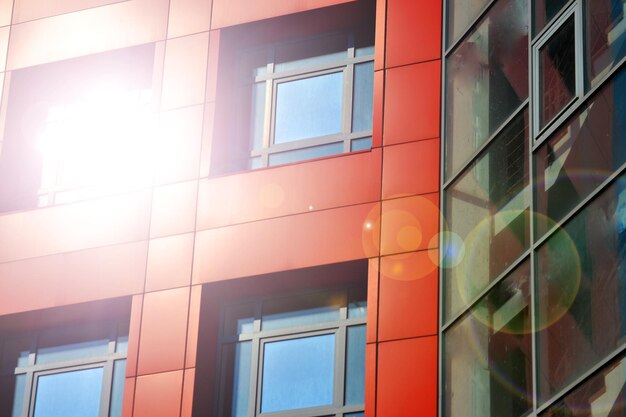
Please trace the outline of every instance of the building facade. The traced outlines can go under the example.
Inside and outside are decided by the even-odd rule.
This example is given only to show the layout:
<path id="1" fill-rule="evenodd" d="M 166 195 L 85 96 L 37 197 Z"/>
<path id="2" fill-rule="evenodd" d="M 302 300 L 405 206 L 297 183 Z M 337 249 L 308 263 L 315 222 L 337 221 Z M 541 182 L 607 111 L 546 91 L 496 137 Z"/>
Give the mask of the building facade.
<path id="1" fill-rule="evenodd" d="M 624 414 L 623 237 L 626 221 L 621 177 L 626 166 L 625 0 L 94 0 L 44 4 L 34 0 L 0 0 L 1 139 L 0 144 L 0 417 L 216 417 L 615 416 Z"/>

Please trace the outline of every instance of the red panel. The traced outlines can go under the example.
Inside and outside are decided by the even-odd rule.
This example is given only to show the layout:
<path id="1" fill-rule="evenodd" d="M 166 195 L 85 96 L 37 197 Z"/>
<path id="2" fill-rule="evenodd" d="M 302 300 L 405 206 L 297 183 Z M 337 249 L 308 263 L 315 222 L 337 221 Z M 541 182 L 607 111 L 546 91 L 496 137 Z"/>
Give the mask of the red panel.
<path id="1" fill-rule="evenodd" d="M 439 137 L 440 133 L 440 60 L 430 62 L 394 68 L 386 71 L 386 82 L 384 116 L 384 132 L 383 139 L 385 145 L 423 139 Z"/>
<path id="2" fill-rule="evenodd" d="M 367 301 L 368 308 L 367 313 L 367 330 L 366 339 L 367 343 L 373 342 L 377 342 L 378 325 L 379 281 L 379 270 L 380 258 L 376 257 L 376 258 L 369 259 L 368 272 Z"/>
<path id="3" fill-rule="evenodd" d="M 212 102 L 216 100 L 217 81 L 219 58 L 220 42 L 221 34 L 220 30 L 211 30 L 209 40 L 208 65 L 206 85 L 205 101 Z"/>
<path id="4" fill-rule="evenodd" d="M 129 333 L 129 340 L 127 356 L 126 373 L 126 377 L 136 376 L 137 370 L 141 321 L 143 306 L 143 295 L 135 295 L 132 299 Z"/>
<path id="5" fill-rule="evenodd" d="M 193 181 L 155 188 L 153 195 L 153 204 L 151 216 L 150 233 L 150 237 L 157 237 L 191 232 L 194 231 L 195 221 L 196 201 L 197 189 L 198 185 L 196 181 Z"/>
<path id="6" fill-rule="evenodd" d="M 365 412 L 368 417 L 374 417 L 376 413 L 376 388 L 377 382 L 376 378 L 377 372 L 377 345 L 373 343 L 366 345 L 365 383 Z"/>
<path id="7" fill-rule="evenodd" d="M 153 291 L 178 287 L 189 285 L 191 281 L 191 267 L 194 236 L 192 232 L 188 234 L 179 235 L 163 238 L 150 240 L 149 247 L 146 281 L 146 291 Z"/>
<path id="8" fill-rule="evenodd" d="M 436 193 L 384 201 L 382 207 L 381 246 L 381 255 L 387 255 L 408 252 L 430 248 L 434 248 L 438 246 L 437 238 L 439 217 L 439 195 Z"/>
<path id="9" fill-rule="evenodd" d="M 436 417 L 437 413 L 437 337 L 432 337 L 421 338 L 382 343 L 378 345 L 379 353 L 377 411 L 377 417 Z"/>
<path id="10" fill-rule="evenodd" d="M 195 249 L 193 273 L 193 283 L 200 283 L 311 266 L 373 257 L 377 255 L 379 206 L 375 204 L 365 204 L 349 207 L 291 216 L 222 228 L 213 229 L 197 233 Z"/>
<path id="11" fill-rule="evenodd" d="M 202 286 L 192 286 L 191 291 L 188 325 L 187 342 L 185 361 L 185 368 L 191 368 L 196 366 L 196 362 L 198 338 L 201 306 Z"/>
<path id="12" fill-rule="evenodd" d="M 188 287 L 145 294 L 141 332 L 141 336 L 139 348 L 138 373 L 140 375 L 183 368 L 186 345 L 187 322 L 190 290 Z"/>
<path id="13" fill-rule="evenodd" d="M 383 198 L 387 199 L 419 194 L 438 192 L 439 188 L 439 157 L 440 143 L 439 139 L 433 139 L 386 147 L 384 152 L 383 167 Z"/>
<path id="14" fill-rule="evenodd" d="M 135 294 L 141 292 L 143 288 L 147 250 L 147 241 L 128 244 L 111 246 L 0 264 L 0 315 L 90 301 Z M 13 241 L 15 236 L 9 235 Z"/>
<path id="15" fill-rule="evenodd" d="M 351 2 L 355 0 L 285 0 L 281 1 L 269 0 L 214 0 L 212 22 L 212 28 L 218 28 L 294 13 L 321 8 L 332 5 Z"/>
<path id="16" fill-rule="evenodd" d="M 181 417 L 192 417 L 193 401 L 194 388 L 195 376 L 195 368 L 190 369 L 185 369 L 184 374 L 183 388 L 182 397 L 182 402 Z"/>
<path id="17" fill-rule="evenodd" d="M 133 378 L 126 378 L 124 388 L 123 400 L 122 411 L 122 417 L 132 417 L 133 415 L 134 396 L 135 392 L 136 378 L 132 377 Z"/>
<path id="18" fill-rule="evenodd" d="M 135 397 L 134 417 L 176 417 L 180 416 L 181 406 L 181 398 L 183 378 L 183 370 L 173 372 L 169 372 L 143 376 L 137 378 Z"/>
<path id="19" fill-rule="evenodd" d="M 387 12 L 387 0 L 378 0 L 376 3 L 376 15 L 375 38 L 375 57 L 374 66 L 376 71 L 384 69 L 386 64 L 385 60 L 386 40 L 386 30 L 387 20 L 386 16 Z"/>
<path id="20" fill-rule="evenodd" d="M 373 106 L 373 130 L 372 147 L 378 147 L 382 146 L 383 140 L 383 125 L 384 103 L 384 81 L 385 71 L 375 71 L 374 75 Z"/>
<path id="21" fill-rule="evenodd" d="M 390 340 L 437 334 L 438 325 L 438 271 L 437 266 L 434 262 L 437 258 L 437 250 L 431 250 L 385 257 L 381 258 L 381 263 L 379 323 L 379 340 Z"/>
<path id="22" fill-rule="evenodd" d="M 371 151 L 347 155 L 299 164 L 290 165 L 215 178 L 201 181 L 198 208 L 198 230 L 276 217 L 292 214 L 303 213 L 379 200 L 380 193 L 380 169 L 382 153 L 379 148 Z"/>
<path id="23" fill-rule="evenodd" d="M 207 31 L 210 29 L 210 21 L 212 0 L 170 0 L 170 6 L 168 30 L 168 37 L 171 38 Z"/>
<path id="24" fill-rule="evenodd" d="M 386 62 L 387 68 L 435 59 L 439 59 L 441 55 L 441 41 L 442 5 L 440 0 L 421 1 L 409 0 L 387 0 L 387 41 L 386 48 L 387 58 Z"/>

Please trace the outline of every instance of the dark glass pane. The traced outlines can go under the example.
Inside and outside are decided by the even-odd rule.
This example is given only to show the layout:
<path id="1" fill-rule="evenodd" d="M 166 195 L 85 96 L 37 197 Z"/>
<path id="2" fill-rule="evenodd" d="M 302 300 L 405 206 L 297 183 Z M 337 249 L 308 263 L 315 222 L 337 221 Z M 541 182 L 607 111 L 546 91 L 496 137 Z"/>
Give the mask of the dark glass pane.
<path id="1" fill-rule="evenodd" d="M 276 47 L 276 59 L 275 72 L 279 72 L 291 70 L 295 70 L 316 65 L 322 65 L 345 60 L 347 59 L 347 53 L 348 39 L 346 34 L 334 34 L 282 44 Z"/>
<path id="2" fill-rule="evenodd" d="M 447 190 L 445 196 L 445 217 L 449 231 L 443 244 L 456 254 L 444 260 L 443 272 L 445 296 L 445 314 L 446 320 L 457 314 L 529 247 L 529 230 L 528 215 L 530 208 L 530 194 L 528 186 L 528 114 L 525 110 L 511 122 L 486 150 Z"/>
<path id="3" fill-rule="evenodd" d="M 626 399 L 624 388 L 626 381 L 626 365 L 623 356 L 603 368 L 596 374 L 557 403 L 551 406 L 546 412 L 542 413 L 539 417 L 623 417 L 626 413 L 625 403 Z"/>
<path id="4" fill-rule="evenodd" d="M 499 0 L 480 23 L 450 55 L 446 65 L 447 74 L 446 79 L 446 179 L 450 177 L 461 168 L 483 143 L 497 130 L 528 96 L 528 41 L 527 0 Z"/>
<path id="5" fill-rule="evenodd" d="M 40 334 L 36 358 L 36 364 L 42 364 L 70 360 L 94 356 L 105 355 L 108 351 L 109 338 L 112 328 L 110 323 L 86 326 L 59 328 L 46 330 Z"/>
<path id="6" fill-rule="evenodd" d="M 448 4 L 447 17 L 447 45 L 449 46 L 455 42 L 477 17 L 490 0 L 450 0 L 446 3 Z"/>
<path id="7" fill-rule="evenodd" d="M 337 72 L 278 84 L 277 89 L 274 143 L 279 144 L 307 138 L 322 136 L 341 132 L 342 120 L 343 72 Z"/>
<path id="8" fill-rule="evenodd" d="M 593 0 L 585 3 L 586 23 L 586 61 L 587 65 L 586 74 L 586 83 L 588 88 L 597 85 L 610 69 L 626 55 L 626 21 L 625 16 L 626 0 Z"/>
<path id="9" fill-rule="evenodd" d="M 250 333 L 254 332 L 254 322 L 256 303 L 245 303 L 243 304 L 236 304 L 230 305 L 225 309 L 224 328 L 224 334 L 228 336 L 233 336 L 241 334 Z"/>
<path id="10" fill-rule="evenodd" d="M 266 83 L 267 82 L 259 82 L 252 85 L 251 105 L 250 116 L 251 114 L 250 133 L 252 149 L 259 149 L 263 147 L 263 134 L 265 118 Z"/>
<path id="11" fill-rule="evenodd" d="M 234 344 L 228 344 L 223 346 L 220 360 L 222 365 L 221 370 L 220 397 L 220 417 L 247 417 L 250 392 L 251 367 L 252 353 L 252 342 L 247 341 Z"/>
<path id="12" fill-rule="evenodd" d="M 368 131 L 372 129 L 373 93 L 374 62 L 361 63 L 354 66 L 354 84 L 352 118 L 352 132 Z"/>
<path id="13" fill-rule="evenodd" d="M 575 32 L 575 23 L 574 16 L 571 16 L 546 43 L 539 49 L 539 78 L 540 112 L 539 117 L 540 127 L 544 126 L 554 118 L 576 95 Z"/>
<path id="14" fill-rule="evenodd" d="M 355 139 L 351 141 L 351 151 L 369 150 L 372 146 L 372 138 L 370 137 L 366 137 L 368 138 Z"/>
<path id="15" fill-rule="evenodd" d="M 537 336 L 537 359 L 540 372 L 538 382 L 540 399 L 547 399 L 586 372 L 609 353 L 623 344 L 626 328 L 624 321 L 626 310 L 626 180 L 621 177 L 575 217 L 548 239 L 537 252 L 538 272 L 536 322 L 539 332 Z"/>
<path id="16" fill-rule="evenodd" d="M 514 417 L 523 415 L 532 406 L 531 336 L 529 283 L 530 279 L 530 264 L 526 262 L 518 267 L 512 274 L 496 286 L 473 308 L 444 334 L 444 417 L 469 416 L 477 417 L 490 416 L 501 416 Z"/>
<path id="17" fill-rule="evenodd" d="M 123 397 L 126 367 L 126 360 L 116 360 L 114 363 L 111 392 L 110 406 L 109 417 L 121 417 L 122 413 Z"/>
<path id="18" fill-rule="evenodd" d="M 569 0 L 534 0 L 534 7 L 533 11 L 534 23 L 534 35 L 540 32 L 563 8 L 567 4 Z"/>
<path id="19" fill-rule="evenodd" d="M 22 412 L 24 400 L 26 379 L 26 374 L 21 374 L 15 376 L 15 385 L 13 397 L 13 404 L 11 417 L 22 417 Z"/>
<path id="20" fill-rule="evenodd" d="M 83 370 L 38 376 L 36 390 L 34 417 L 99 417 L 100 401 L 102 390 L 103 367 Z"/>
<path id="21" fill-rule="evenodd" d="M 366 317 L 367 313 L 367 292 L 365 288 L 359 288 L 353 288 L 349 290 L 348 314 L 348 318 L 353 318 Z"/>
<path id="22" fill-rule="evenodd" d="M 261 412 L 270 412 L 333 404 L 334 376 L 335 334 L 323 335 L 266 343 L 264 347 L 261 408 Z"/>
<path id="23" fill-rule="evenodd" d="M 339 154 L 343 152 L 343 142 L 334 143 L 289 151 L 271 154 L 269 156 L 269 165 L 272 166 L 296 162 L 333 155 Z"/>
<path id="24" fill-rule="evenodd" d="M 535 162 L 537 179 L 535 183 L 536 209 L 539 214 L 536 218 L 537 237 L 542 236 L 554 222 L 559 221 L 604 181 L 626 161 L 626 108 L 626 71 L 621 71 L 598 92 L 585 107 L 569 120 L 536 154 Z"/>
<path id="25" fill-rule="evenodd" d="M 362 404 L 364 401 L 365 365 L 366 329 L 364 325 L 360 326 L 355 326 L 347 328 L 346 364 L 345 387 L 345 405 Z"/>
<path id="26" fill-rule="evenodd" d="M 273 299 L 265 302 L 263 306 L 262 327 L 263 330 L 270 330 L 326 322 L 335 321 L 340 319 L 340 308 L 346 306 L 346 296 L 344 291 L 325 291 L 302 295 Z"/>

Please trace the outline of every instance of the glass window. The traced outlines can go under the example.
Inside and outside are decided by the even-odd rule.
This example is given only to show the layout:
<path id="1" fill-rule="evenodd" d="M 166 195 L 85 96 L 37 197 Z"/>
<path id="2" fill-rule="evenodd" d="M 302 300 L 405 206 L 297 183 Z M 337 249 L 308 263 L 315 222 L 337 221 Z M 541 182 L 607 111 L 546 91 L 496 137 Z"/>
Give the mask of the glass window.
<path id="1" fill-rule="evenodd" d="M 446 108 L 445 177 L 449 179 L 461 168 L 528 97 L 528 39 L 527 0 L 500 0 L 495 4 L 472 32 L 451 52 L 446 61 Z"/>
<path id="2" fill-rule="evenodd" d="M 533 2 L 534 34 L 538 33 L 550 22 L 554 19 L 569 1 L 570 0 L 534 0 Z"/>
<path id="3" fill-rule="evenodd" d="M 42 375 L 37 378 L 36 395 L 34 405 L 34 417 L 99 417 L 100 401 L 102 389 L 103 367 L 89 369 Z"/>
<path id="4" fill-rule="evenodd" d="M 447 2 L 448 7 L 447 14 L 447 45 L 449 46 L 454 43 L 478 16 L 480 13 L 491 0 L 451 0 Z"/>

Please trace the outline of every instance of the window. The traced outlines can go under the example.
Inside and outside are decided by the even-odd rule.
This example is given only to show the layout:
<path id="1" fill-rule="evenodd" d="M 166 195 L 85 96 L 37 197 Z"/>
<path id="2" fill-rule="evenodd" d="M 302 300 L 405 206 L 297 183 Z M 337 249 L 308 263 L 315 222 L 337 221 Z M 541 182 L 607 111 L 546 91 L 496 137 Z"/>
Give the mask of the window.
<path id="1" fill-rule="evenodd" d="M 365 348 L 365 321 L 366 309 L 365 292 L 359 287 L 326 290 L 227 304 L 223 307 L 220 337 L 219 417 L 284 416 L 326 416 L 349 417 L 363 416 Z"/>

